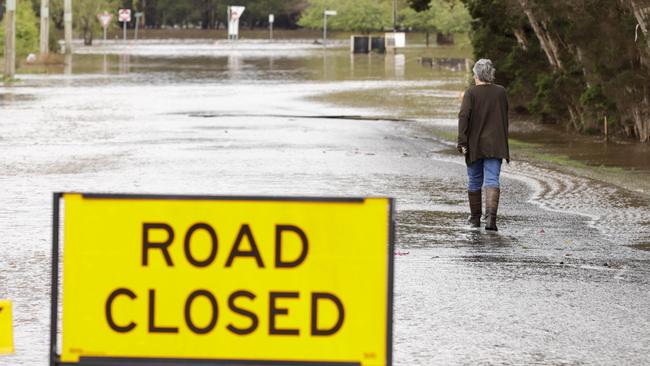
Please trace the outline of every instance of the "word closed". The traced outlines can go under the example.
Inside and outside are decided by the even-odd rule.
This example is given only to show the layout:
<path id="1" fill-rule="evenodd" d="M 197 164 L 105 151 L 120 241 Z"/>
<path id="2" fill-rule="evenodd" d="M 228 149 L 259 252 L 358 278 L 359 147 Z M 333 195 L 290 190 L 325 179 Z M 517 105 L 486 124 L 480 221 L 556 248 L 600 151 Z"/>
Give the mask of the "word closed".
<path id="1" fill-rule="evenodd" d="M 62 277 L 62 335 L 61 354 L 52 355 L 53 365 L 146 363 L 151 364 L 263 364 L 267 365 L 310 364 L 377 366 L 389 366 L 391 357 L 392 281 L 392 200 L 387 198 L 304 198 L 164 196 L 66 193 L 55 196 L 55 202 L 63 201 L 62 212 L 55 211 L 55 252 L 62 251 L 63 272 Z"/>

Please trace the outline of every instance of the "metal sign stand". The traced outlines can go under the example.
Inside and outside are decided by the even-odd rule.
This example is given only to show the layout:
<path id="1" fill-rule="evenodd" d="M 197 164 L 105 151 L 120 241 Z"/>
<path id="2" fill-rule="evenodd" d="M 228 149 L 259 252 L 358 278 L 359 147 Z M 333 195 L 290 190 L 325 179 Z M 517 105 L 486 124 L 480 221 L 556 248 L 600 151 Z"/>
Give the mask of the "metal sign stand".
<path id="1" fill-rule="evenodd" d="M 127 39 L 127 25 L 131 20 L 131 9 L 119 9 L 118 14 L 118 21 L 123 23 L 123 39 L 126 43 Z"/>
<path id="2" fill-rule="evenodd" d="M 136 12 L 135 15 L 136 21 L 135 28 L 134 39 L 137 40 L 138 38 L 138 32 L 140 20 L 141 16 L 142 18 L 144 14 L 143 12 Z"/>
<path id="3" fill-rule="evenodd" d="M 107 40 L 107 29 L 113 17 L 113 15 L 107 12 L 103 12 L 105 13 L 98 14 L 97 17 L 103 29 L 103 43 L 105 44 Z"/>
<path id="4" fill-rule="evenodd" d="M 324 18 L 323 37 L 323 47 L 327 47 L 327 17 L 330 16 L 334 16 L 338 15 L 336 10 L 325 10 L 324 13 Z"/>

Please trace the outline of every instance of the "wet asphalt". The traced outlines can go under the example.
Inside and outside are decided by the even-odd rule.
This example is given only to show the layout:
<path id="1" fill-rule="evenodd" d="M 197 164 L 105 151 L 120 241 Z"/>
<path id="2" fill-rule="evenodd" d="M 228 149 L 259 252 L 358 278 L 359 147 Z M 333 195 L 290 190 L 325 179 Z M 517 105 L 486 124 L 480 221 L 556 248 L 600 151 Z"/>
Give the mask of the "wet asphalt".
<path id="1" fill-rule="evenodd" d="M 397 121 L 330 118 L 326 116 L 373 116 L 391 111 L 357 109 L 316 102 L 308 97 L 331 92 L 412 87 L 438 89 L 450 111 L 458 106 L 451 89 L 461 89 L 464 73 L 443 71 L 423 78 L 410 73 L 415 61 L 376 63 L 379 72 L 364 64 L 362 72 L 355 71 L 354 60 L 343 50 L 323 52 L 310 46 L 283 45 L 284 51 L 255 42 L 205 55 L 211 44 L 181 45 L 154 44 L 126 49 L 116 46 L 76 55 L 71 74 L 21 75 L 22 83 L 0 89 L 0 284 L 0 297 L 14 300 L 16 355 L 0 359 L 2 365 L 45 365 L 48 360 L 51 192 L 56 191 L 205 194 L 350 196 L 386 195 L 397 198 L 397 245 L 396 249 L 394 365 L 640 365 L 650 363 L 650 252 L 634 247 L 650 241 L 638 222 L 650 222 L 648 199 L 601 183 L 516 161 L 504 168 L 498 234 L 465 227 L 467 214 L 465 166 L 450 144 L 431 135 L 429 128 L 439 120 Z M 441 117 L 447 125 L 455 123 L 446 116 Z"/>

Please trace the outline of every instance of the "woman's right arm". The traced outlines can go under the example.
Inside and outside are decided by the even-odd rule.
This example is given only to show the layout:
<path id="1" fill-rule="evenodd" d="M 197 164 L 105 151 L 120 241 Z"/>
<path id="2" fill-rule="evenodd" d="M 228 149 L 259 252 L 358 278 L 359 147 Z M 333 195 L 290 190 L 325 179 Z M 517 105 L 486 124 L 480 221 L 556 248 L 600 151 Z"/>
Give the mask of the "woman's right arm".
<path id="1" fill-rule="evenodd" d="M 458 118 L 459 118 L 458 127 L 458 139 L 457 148 L 459 152 L 463 153 L 462 149 L 468 149 L 468 143 L 469 125 L 471 114 L 471 96 L 468 89 L 464 94 Z"/>

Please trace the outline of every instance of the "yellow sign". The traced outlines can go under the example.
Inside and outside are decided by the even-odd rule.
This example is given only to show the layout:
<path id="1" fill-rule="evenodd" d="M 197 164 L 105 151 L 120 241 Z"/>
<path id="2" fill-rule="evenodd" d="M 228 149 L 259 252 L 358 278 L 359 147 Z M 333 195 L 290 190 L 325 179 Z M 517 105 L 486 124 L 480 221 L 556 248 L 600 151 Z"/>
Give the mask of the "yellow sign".
<path id="1" fill-rule="evenodd" d="M 0 300 L 0 355 L 14 354 L 13 334 L 12 315 L 12 305 L 11 301 L 5 300 Z"/>
<path id="2" fill-rule="evenodd" d="M 62 194 L 64 203 L 62 352 L 57 362 L 80 362 L 108 358 L 128 363 L 134 359 L 150 361 L 175 359 L 184 362 L 213 360 L 217 363 L 257 361 L 267 365 L 310 364 L 382 366 L 391 364 L 392 340 L 392 200 L 388 198 L 343 199 L 101 195 L 85 194 Z"/>

